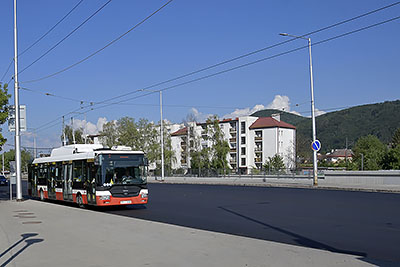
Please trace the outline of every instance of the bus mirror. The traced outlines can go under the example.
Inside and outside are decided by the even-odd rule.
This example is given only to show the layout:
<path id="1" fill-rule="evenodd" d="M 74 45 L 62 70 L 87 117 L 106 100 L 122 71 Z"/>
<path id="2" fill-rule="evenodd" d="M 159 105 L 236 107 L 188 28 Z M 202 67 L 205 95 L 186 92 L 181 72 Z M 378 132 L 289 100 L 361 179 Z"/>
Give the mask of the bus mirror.
<path id="1" fill-rule="evenodd" d="M 148 159 L 146 157 L 142 160 L 144 161 L 144 166 L 148 166 L 149 164 Z"/>
<path id="2" fill-rule="evenodd" d="M 96 156 L 94 160 L 94 165 L 100 165 L 99 158 L 99 156 Z"/>

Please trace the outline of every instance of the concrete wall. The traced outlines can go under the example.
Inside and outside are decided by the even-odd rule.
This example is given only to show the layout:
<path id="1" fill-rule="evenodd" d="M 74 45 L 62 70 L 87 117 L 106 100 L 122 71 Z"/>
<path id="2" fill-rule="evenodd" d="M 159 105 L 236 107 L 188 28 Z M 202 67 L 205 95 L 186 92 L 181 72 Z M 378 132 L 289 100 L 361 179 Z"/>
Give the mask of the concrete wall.
<path id="1" fill-rule="evenodd" d="M 391 170 L 387 171 L 325 171 L 325 179 L 320 182 L 326 184 L 332 184 L 355 185 L 365 185 L 369 186 L 378 185 L 400 185 L 400 171 Z"/>

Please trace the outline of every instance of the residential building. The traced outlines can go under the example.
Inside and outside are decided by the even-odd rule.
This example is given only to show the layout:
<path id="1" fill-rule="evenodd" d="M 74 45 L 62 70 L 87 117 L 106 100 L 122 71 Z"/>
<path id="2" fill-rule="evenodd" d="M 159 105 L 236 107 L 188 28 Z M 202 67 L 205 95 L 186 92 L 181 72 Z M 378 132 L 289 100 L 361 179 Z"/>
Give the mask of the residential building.
<path id="1" fill-rule="evenodd" d="M 290 169 L 295 167 L 295 159 L 296 127 L 280 120 L 279 114 L 272 117 L 258 117 L 246 116 L 233 119 L 225 119 L 219 122 L 220 127 L 225 140 L 229 143 L 230 150 L 227 156 L 227 161 L 231 170 L 245 174 L 250 173 L 254 168 L 261 169 L 263 164 L 267 161 L 268 157 L 272 157 L 277 154 L 283 158 L 286 168 Z M 173 166 L 174 169 L 182 168 L 186 169 L 190 168 L 190 152 L 194 150 L 199 150 L 211 145 L 207 137 L 206 123 L 189 123 L 188 125 L 176 131 L 171 134 L 172 148 L 175 152 L 176 162 Z"/>

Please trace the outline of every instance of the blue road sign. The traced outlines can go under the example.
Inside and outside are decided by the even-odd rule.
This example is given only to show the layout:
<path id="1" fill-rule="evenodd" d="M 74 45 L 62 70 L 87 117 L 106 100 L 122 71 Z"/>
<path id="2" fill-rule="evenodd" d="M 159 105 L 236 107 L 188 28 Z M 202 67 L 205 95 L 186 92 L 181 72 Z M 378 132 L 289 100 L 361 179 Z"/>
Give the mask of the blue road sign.
<path id="1" fill-rule="evenodd" d="M 321 146 L 321 144 L 319 140 L 314 140 L 316 141 L 312 142 L 311 146 L 314 151 L 318 152 L 320 150 Z"/>

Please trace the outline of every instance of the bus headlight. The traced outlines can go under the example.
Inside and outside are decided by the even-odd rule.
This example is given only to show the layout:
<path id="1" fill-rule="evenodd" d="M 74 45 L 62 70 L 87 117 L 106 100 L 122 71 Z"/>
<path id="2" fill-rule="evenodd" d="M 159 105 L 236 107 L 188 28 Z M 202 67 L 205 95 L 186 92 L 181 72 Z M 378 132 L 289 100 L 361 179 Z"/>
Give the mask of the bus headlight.
<path id="1" fill-rule="evenodd" d="M 140 193 L 141 198 L 148 198 L 148 190 L 141 190 Z"/>

